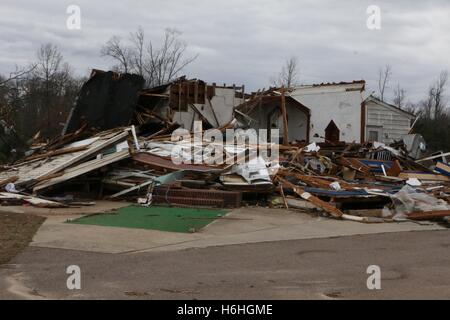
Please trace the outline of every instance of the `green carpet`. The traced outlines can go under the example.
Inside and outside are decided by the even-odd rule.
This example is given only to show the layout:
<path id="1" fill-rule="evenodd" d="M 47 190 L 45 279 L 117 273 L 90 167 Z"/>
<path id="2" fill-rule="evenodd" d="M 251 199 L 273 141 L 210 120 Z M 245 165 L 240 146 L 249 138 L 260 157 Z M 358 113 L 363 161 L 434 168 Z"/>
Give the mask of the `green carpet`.
<path id="1" fill-rule="evenodd" d="M 222 210 L 186 208 L 166 207 L 150 207 L 130 206 L 119 209 L 114 212 L 92 215 L 80 218 L 69 223 L 105 226 L 118 227 L 148 229 L 175 232 L 188 233 L 197 231 L 212 222 L 217 218 L 225 215 L 228 211 Z"/>

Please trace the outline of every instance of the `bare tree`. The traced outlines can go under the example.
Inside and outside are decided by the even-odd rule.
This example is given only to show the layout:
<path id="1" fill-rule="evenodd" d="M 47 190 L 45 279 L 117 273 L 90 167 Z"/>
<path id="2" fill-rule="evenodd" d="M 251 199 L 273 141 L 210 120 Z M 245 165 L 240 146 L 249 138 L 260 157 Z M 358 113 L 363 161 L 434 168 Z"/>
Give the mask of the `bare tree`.
<path id="1" fill-rule="evenodd" d="M 9 82 L 20 79 L 27 76 L 29 74 L 37 67 L 37 64 L 32 64 L 27 67 L 25 67 L 19 68 L 17 65 L 15 71 L 11 72 L 8 77 L 0 77 L 0 87 L 5 85 Z"/>
<path id="2" fill-rule="evenodd" d="M 434 118 L 437 119 L 443 112 L 446 106 L 446 102 L 447 102 L 444 95 L 445 93 L 446 85 L 448 81 L 448 72 L 446 71 L 442 71 L 439 76 L 438 80 L 436 81 L 433 89 L 434 111 Z"/>
<path id="3" fill-rule="evenodd" d="M 385 91 L 388 86 L 389 81 L 392 74 L 392 69 L 390 65 L 386 65 L 384 68 L 380 68 L 379 71 L 378 85 L 379 93 L 379 97 L 381 101 L 384 101 L 385 95 Z"/>
<path id="4" fill-rule="evenodd" d="M 448 75 L 447 71 L 442 71 L 437 79 L 428 89 L 426 98 L 420 102 L 420 106 L 423 111 L 422 113 L 425 118 L 430 119 L 436 119 L 444 114 L 446 106 L 447 101 L 445 97 L 445 93 L 446 85 L 448 81 Z"/>
<path id="5" fill-rule="evenodd" d="M 55 133 L 55 125 L 62 111 L 66 106 L 64 98 L 66 94 L 72 78 L 72 72 L 68 64 L 63 61 L 63 57 L 57 46 L 49 43 L 41 46 L 37 52 L 37 66 L 25 83 L 23 87 L 25 98 L 29 101 L 33 101 L 33 105 L 27 104 L 30 113 L 34 114 L 38 118 L 34 119 L 38 124 L 37 129 L 44 130 L 43 134 L 49 136 Z"/>
<path id="6" fill-rule="evenodd" d="M 130 34 L 128 39 L 130 44 L 128 45 L 122 43 L 120 37 L 114 36 L 102 47 L 101 52 L 102 56 L 108 56 L 114 59 L 118 64 L 115 68 L 121 72 L 134 72 L 144 77 L 148 86 L 157 86 L 168 82 L 176 78 L 185 67 L 196 59 L 198 55 L 186 57 L 187 43 L 181 40 L 181 33 L 173 29 L 166 29 L 164 35 L 162 42 L 159 46 L 150 40 L 146 43 L 144 31 L 141 27 L 135 32 Z"/>
<path id="7" fill-rule="evenodd" d="M 132 61 L 131 61 L 133 72 L 134 72 L 144 77 L 144 63 L 145 47 L 145 43 L 144 39 L 145 39 L 144 31 L 140 26 L 136 32 L 130 34 L 130 39 L 133 45 L 133 50 L 131 50 L 131 57 Z"/>
<path id="8" fill-rule="evenodd" d="M 129 72 L 130 64 L 132 63 L 131 59 L 132 59 L 131 49 L 123 45 L 121 41 L 121 38 L 117 36 L 113 36 L 105 45 L 103 45 L 100 52 L 102 56 L 108 56 L 112 58 L 117 61 L 118 65 L 116 65 L 117 69 L 121 72 L 127 73 Z"/>
<path id="9" fill-rule="evenodd" d="M 293 56 L 287 59 L 280 72 L 279 75 L 271 80 L 272 84 L 276 87 L 283 87 L 290 88 L 296 85 L 298 80 L 299 73 L 298 66 L 298 62 L 296 57 Z"/>
<path id="10" fill-rule="evenodd" d="M 195 55 L 187 58 L 184 58 L 187 47 L 186 43 L 180 39 L 181 32 L 171 29 L 166 29 L 163 42 L 160 48 L 155 48 L 152 42 L 150 40 L 147 50 L 148 54 L 148 58 L 146 62 L 146 70 L 149 76 L 150 76 L 151 84 L 157 86 L 168 82 L 174 79 L 180 72 L 183 69 L 189 64 L 193 62 L 199 55 Z"/>
<path id="11" fill-rule="evenodd" d="M 402 87 L 401 89 L 400 83 L 397 83 L 397 86 L 395 90 L 394 91 L 394 99 L 393 101 L 396 106 L 401 109 L 405 107 L 406 93 L 406 92 Z"/>

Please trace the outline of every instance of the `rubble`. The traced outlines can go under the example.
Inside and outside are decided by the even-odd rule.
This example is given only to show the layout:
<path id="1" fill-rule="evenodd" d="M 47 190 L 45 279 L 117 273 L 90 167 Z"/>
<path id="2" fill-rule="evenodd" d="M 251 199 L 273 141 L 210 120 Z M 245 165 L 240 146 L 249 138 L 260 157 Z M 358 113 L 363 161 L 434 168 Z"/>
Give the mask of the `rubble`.
<path id="1" fill-rule="evenodd" d="M 36 139 L 24 157 L 0 168 L 0 204 L 6 205 L 27 203 L 34 206 L 55 207 L 77 206 L 103 198 L 133 202 L 145 206 L 156 205 L 233 208 L 245 205 L 274 206 L 317 213 L 331 218 L 370 223 L 390 222 L 405 219 L 439 219 L 450 216 L 450 166 L 446 163 L 445 154 L 414 160 L 401 142 L 388 145 L 378 142 L 356 143 L 330 142 L 318 143 L 298 142 L 286 143 L 264 137 L 264 141 L 239 139 L 249 133 L 247 124 L 253 120 L 248 114 L 263 102 L 285 99 L 283 89 L 273 89 L 248 96 L 242 91 L 239 97 L 234 88 L 221 87 L 237 96 L 234 115 L 218 116 L 213 102 L 216 88 L 199 81 L 181 79 L 165 86 L 142 90 L 139 79 L 116 76 L 112 73 L 96 71 L 83 87 L 79 104 L 69 116 L 64 134 L 45 143 Z M 214 140 L 195 121 L 222 134 L 229 129 L 240 129 L 232 140 Z M 111 120 L 116 109 L 120 108 L 117 122 L 103 119 L 101 124 L 96 116 L 108 113 Z M 177 119 L 184 107 L 189 108 L 193 115 L 187 121 L 193 124 L 186 127 L 186 118 Z M 263 153 L 270 149 L 278 150 L 278 157 L 267 157 Z M 124 102 L 123 97 L 138 91 L 140 96 Z M 118 92 L 101 89 L 112 86 L 125 86 Z M 90 98 L 86 96 L 85 90 L 101 90 Z M 174 113 L 166 112 L 174 103 L 181 109 Z M 92 106 L 100 100 L 109 102 L 101 106 Z M 176 95 L 176 101 L 169 98 Z M 105 106 L 113 109 L 105 111 Z"/>

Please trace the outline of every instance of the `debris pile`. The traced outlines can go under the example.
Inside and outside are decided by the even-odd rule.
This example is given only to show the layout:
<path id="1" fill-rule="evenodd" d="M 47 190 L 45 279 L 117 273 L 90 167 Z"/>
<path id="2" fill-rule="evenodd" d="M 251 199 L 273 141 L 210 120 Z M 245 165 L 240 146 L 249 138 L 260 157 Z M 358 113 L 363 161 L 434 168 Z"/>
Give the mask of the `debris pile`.
<path id="1" fill-rule="evenodd" d="M 62 135 L 50 141 L 39 141 L 38 136 L 23 158 L 0 168 L 0 205 L 17 205 L 26 204 L 43 207 L 59 207 L 91 205 L 96 198 L 129 201 L 145 206 L 160 204 L 175 206 L 234 208 L 246 205 L 253 205 L 304 210 L 335 218 L 370 223 L 394 221 L 440 219 L 450 216 L 450 169 L 445 154 L 414 160 L 402 144 L 387 145 L 377 142 L 360 144 L 339 142 L 282 144 L 266 137 L 255 142 L 251 134 L 233 114 L 218 119 L 210 102 L 215 89 L 197 81 L 180 80 L 173 85 L 140 91 L 141 82 L 135 78 L 122 78 L 97 71 L 83 88 L 78 102 L 69 118 Z M 177 122 L 177 112 L 164 115 L 161 108 L 175 102 L 170 95 L 177 95 L 176 106 L 191 108 L 191 126 L 181 125 L 186 119 Z M 243 91 L 237 96 L 233 87 L 233 95 L 250 109 L 260 101 L 260 95 L 246 96 Z M 127 102 L 133 109 L 126 111 L 123 103 L 112 103 L 117 99 L 123 102 L 121 95 L 134 96 L 130 92 L 138 93 L 138 98 Z M 98 116 L 115 112 L 115 105 L 120 105 L 121 115 L 119 120 L 112 115 L 100 120 Z M 245 118 L 245 108 L 239 108 L 237 117 Z M 82 92 L 96 89 L 96 93 L 90 97 Z M 275 89 L 269 92 L 271 99 L 278 96 Z M 198 104 L 210 106 L 209 112 Z M 187 90 L 187 95 L 182 97 L 181 90 Z M 229 140 L 230 129 L 235 135 Z M 106 105 L 114 109 L 106 111 Z"/>

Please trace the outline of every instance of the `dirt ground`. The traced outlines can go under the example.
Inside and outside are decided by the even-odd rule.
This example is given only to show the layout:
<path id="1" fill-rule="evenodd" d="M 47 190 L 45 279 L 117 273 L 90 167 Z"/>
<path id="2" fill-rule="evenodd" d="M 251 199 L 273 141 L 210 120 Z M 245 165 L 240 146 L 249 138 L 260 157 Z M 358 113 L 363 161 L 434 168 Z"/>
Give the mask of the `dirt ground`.
<path id="1" fill-rule="evenodd" d="M 45 221 L 46 218 L 35 215 L 20 213 L 6 213 L 0 212 L 0 264 L 5 264 L 27 247 L 29 242 L 30 242 L 42 223 Z"/>

